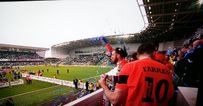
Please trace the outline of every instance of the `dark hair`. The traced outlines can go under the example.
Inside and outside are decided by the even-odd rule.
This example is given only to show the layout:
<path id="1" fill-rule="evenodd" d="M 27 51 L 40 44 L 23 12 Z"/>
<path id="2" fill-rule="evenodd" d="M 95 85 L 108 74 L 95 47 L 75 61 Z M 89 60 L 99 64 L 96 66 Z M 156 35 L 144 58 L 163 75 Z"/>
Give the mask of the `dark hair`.
<path id="1" fill-rule="evenodd" d="M 154 45 L 155 51 L 158 51 L 159 47 L 159 42 L 155 42 L 157 41 L 151 43 Z"/>
<path id="2" fill-rule="evenodd" d="M 121 57 L 124 58 L 127 56 L 126 50 L 125 52 L 122 48 L 119 47 L 115 49 L 115 52 L 119 54 L 120 54 Z"/>
<path id="3" fill-rule="evenodd" d="M 132 54 L 132 58 L 135 60 L 137 60 L 137 52 L 135 52 Z"/>
<path id="4" fill-rule="evenodd" d="M 140 54 L 146 53 L 152 55 L 155 50 L 155 48 L 154 44 L 150 43 L 145 43 L 139 46 L 137 51 L 139 55 Z"/>

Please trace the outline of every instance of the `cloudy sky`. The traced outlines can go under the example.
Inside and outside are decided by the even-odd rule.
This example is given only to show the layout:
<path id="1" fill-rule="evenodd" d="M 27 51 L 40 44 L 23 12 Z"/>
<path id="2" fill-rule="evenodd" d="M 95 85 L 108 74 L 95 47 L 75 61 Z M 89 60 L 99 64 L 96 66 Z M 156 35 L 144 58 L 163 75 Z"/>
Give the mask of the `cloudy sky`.
<path id="1" fill-rule="evenodd" d="M 50 48 L 52 45 L 73 40 L 81 39 L 85 38 L 96 37 L 103 35 L 117 34 L 128 33 L 135 33 L 140 31 L 144 27 L 144 23 L 137 5 L 137 0 L 61 0 L 57 1 L 38 1 L 16 2 L 0 2 L 0 44 L 9 44 L 29 46 Z M 45 55 L 50 57 L 50 51 Z"/>

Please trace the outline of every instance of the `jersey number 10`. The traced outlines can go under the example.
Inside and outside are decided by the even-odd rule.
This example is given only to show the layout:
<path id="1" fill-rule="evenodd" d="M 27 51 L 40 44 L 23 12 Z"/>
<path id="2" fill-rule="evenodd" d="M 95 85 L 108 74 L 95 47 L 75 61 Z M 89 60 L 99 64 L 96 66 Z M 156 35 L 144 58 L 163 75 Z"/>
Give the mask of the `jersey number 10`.
<path id="1" fill-rule="evenodd" d="M 163 79 L 158 82 L 155 88 L 155 92 L 153 89 L 154 83 L 154 79 L 150 77 L 146 77 L 145 79 L 146 85 L 147 83 L 146 88 L 147 88 L 146 91 L 146 97 L 143 97 L 142 100 L 144 102 L 154 102 L 154 98 L 152 97 L 152 93 L 156 92 L 155 93 L 155 97 L 158 103 L 160 103 L 166 100 L 167 96 L 167 92 L 168 92 L 169 85 L 168 81 Z M 164 86 L 164 93 L 162 97 L 160 97 L 160 94 L 161 88 L 164 84 L 165 88 Z"/>

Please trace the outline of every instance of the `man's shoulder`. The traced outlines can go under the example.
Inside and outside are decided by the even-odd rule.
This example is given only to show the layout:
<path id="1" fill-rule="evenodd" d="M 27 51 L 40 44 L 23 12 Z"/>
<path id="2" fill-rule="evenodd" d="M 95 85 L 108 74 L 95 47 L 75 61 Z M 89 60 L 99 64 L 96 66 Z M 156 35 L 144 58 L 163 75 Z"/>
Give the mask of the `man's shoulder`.
<path id="1" fill-rule="evenodd" d="M 144 65 L 154 65 L 161 66 L 165 67 L 165 65 L 154 60 L 149 58 L 146 59 L 138 60 L 131 62 L 126 63 L 125 66 L 125 67 L 129 67 L 139 65 L 137 66 Z"/>
<path id="2" fill-rule="evenodd" d="M 139 65 L 139 61 L 137 60 L 132 62 L 128 62 L 122 67 L 126 69 L 127 68 L 132 68 L 132 67 L 137 65 L 138 63 Z"/>
<path id="3" fill-rule="evenodd" d="M 133 65 L 138 64 L 146 63 L 153 62 L 153 60 L 149 58 L 144 59 L 138 60 L 131 62 L 131 64 L 135 64 Z"/>
<path id="4" fill-rule="evenodd" d="M 136 62 L 132 64 L 136 64 L 139 65 L 137 64 L 142 65 L 153 65 L 161 67 L 166 67 L 166 65 L 157 61 L 154 60 L 150 58 L 148 58 L 144 59 L 135 61 Z"/>
<path id="5" fill-rule="evenodd" d="M 123 59 L 120 64 L 122 65 L 120 66 L 123 66 L 129 62 L 127 60 Z"/>

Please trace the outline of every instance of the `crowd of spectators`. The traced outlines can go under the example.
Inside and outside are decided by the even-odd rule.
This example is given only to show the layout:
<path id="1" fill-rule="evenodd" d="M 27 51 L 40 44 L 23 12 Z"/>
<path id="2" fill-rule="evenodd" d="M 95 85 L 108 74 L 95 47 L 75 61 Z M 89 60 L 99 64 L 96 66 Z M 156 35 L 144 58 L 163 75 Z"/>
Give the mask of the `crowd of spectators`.
<path id="1" fill-rule="evenodd" d="M 168 58 L 169 62 L 171 62 L 174 66 L 174 80 L 177 85 L 180 86 L 198 87 L 200 76 L 200 71 L 199 71 L 202 57 L 203 41 L 202 39 L 200 39 L 192 37 L 192 38 L 189 39 L 185 41 L 182 47 L 183 48 L 169 48 L 166 54 Z"/>
<path id="2" fill-rule="evenodd" d="M 22 78 L 22 76 L 21 72 L 16 69 L 6 68 L 2 67 L 0 70 L 0 83 L 5 83 L 10 81 L 14 81 Z"/>
<path id="3" fill-rule="evenodd" d="M 182 46 L 179 45 L 179 47 L 169 47 L 168 50 L 164 51 L 157 51 L 157 54 L 161 54 L 163 56 L 156 55 L 155 59 L 159 59 L 156 61 L 159 61 L 167 65 L 168 68 L 172 71 L 173 71 L 174 83 L 178 86 L 183 86 L 198 87 L 199 80 L 200 78 L 200 73 L 198 68 L 197 70 L 198 65 L 200 66 L 201 61 L 199 60 L 203 57 L 200 55 L 202 52 L 202 50 L 203 42 L 201 38 L 201 36 L 193 36 L 189 38 L 182 44 Z M 70 64 L 90 64 L 94 65 L 100 63 L 100 65 L 102 65 L 101 63 L 106 63 L 106 65 L 109 61 L 109 58 L 105 55 L 102 57 L 94 56 L 90 55 L 92 56 L 80 56 L 72 58 L 72 59 L 70 62 Z M 136 58 L 136 54 L 135 52 L 132 56 L 128 56 L 128 58 L 126 58 L 130 61 L 135 60 L 132 58 Z M 135 53 L 135 57 L 134 55 Z"/>
<path id="4" fill-rule="evenodd" d="M 175 102 L 177 95 L 176 90 L 177 92 L 177 86 L 193 87 L 197 87 L 197 88 L 201 86 L 200 81 L 201 83 L 200 76 L 201 74 L 199 69 L 201 69 L 201 62 L 203 58 L 202 53 L 203 55 L 203 39 L 199 36 L 192 36 L 192 37 L 186 40 L 182 46 L 178 48 L 174 47 L 169 47 L 167 51 L 158 51 L 158 49 L 159 45 L 151 43 L 142 44 L 138 49 L 138 56 L 137 56 L 138 60 L 133 60 L 136 62 L 130 62 L 129 64 L 125 65 L 121 72 L 119 72 L 119 80 L 117 83 L 115 91 L 111 91 L 108 86 L 107 79 L 109 76 L 105 75 L 102 75 L 100 80 L 99 81 L 99 82 L 104 91 L 105 94 L 114 106 L 115 105 L 122 103 L 122 102 L 129 105 L 131 104 L 132 105 L 136 103 L 141 104 L 145 102 L 150 102 L 146 100 L 146 101 L 143 102 L 143 97 L 140 102 L 139 96 L 140 98 L 145 93 L 138 93 L 142 91 L 136 89 L 141 89 L 141 86 L 135 86 L 135 84 L 143 84 L 140 79 L 144 79 L 141 75 L 143 75 L 145 71 L 154 72 L 159 72 L 162 68 L 162 72 L 164 72 L 163 69 L 167 72 L 169 73 L 167 77 L 168 82 L 170 82 L 170 91 L 172 91 L 168 94 L 172 94 L 172 95 L 168 95 L 166 96 L 170 96 L 171 101 L 170 103 L 175 104 Z M 150 73 L 150 77 L 145 77 L 148 78 L 152 78 L 151 82 L 152 80 L 153 82 L 153 77 L 151 75 L 153 75 L 159 80 L 157 76 L 162 77 L 161 74 L 156 76 L 156 74 L 152 74 Z M 158 68 L 157 69 L 153 67 L 153 61 L 155 67 L 164 67 L 157 70 Z M 136 96 L 138 97 L 137 102 L 133 102 L 135 101 L 134 97 Z M 152 88 L 150 91 L 150 95 L 153 93 Z M 153 83 L 149 84 L 153 89 Z M 175 89 L 174 95 L 173 95 L 173 91 L 174 87 Z M 112 54 L 111 59 L 113 62 L 113 56 Z M 169 85 L 167 85 L 167 90 L 169 89 Z M 151 59 L 148 63 L 147 59 Z M 126 102 L 121 100 L 126 99 Z M 169 103 L 170 102 L 166 101 L 165 103 Z M 173 79 L 173 83 L 171 83 L 172 81 L 172 77 Z M 132 92 L 129 92 L 129 88 L 130 90 Z M 126 91 L 127 93 L 129 95 L 126 95 Z M 136 52 L 134 55 L 137 55 Z M 156 90 L 156 94 L 157 96 L 157 92 Z M 143 62 L 142 64 L 140 63 Z M 141 81 L 136 81 L 139 80 Z M 132 85 L 133 82 L 133 87 Z M 133 96 L 132 94 L 133 91 Z"/>
<path id="5" fill-rule="evenodd" d="M 15 60 L 19 60 L 34 59 L 44 59 L 37 54 L 38 53 L 32 52 L 23 52 L 9 51 L 0 51 L 0 59 L 6 59 Z"/>
<path id="6" fill-rule="evenodd" d="M 66 58 L 64 64 L 64 65 L 68 65 L 66 64 L 71 65 L 96 65 L 106 56 L 104 55 L 78 55 L 80 56 L 68 57 Z"/>
<path id="7" fill-rule="evenodd" d="M 83 81 L 76 78 L 76 79 L 73 80 L 75 88 L 72 89 L 72 91 L 70 91 L 70 93 L 54 98 L 53 100 L 47 103 L 42 104 L 41 106 L 49 105 L 50 106 L 57 106 L 66 104 L 75 100 L 79 98 L 84 97 L 84 96 L 89 94 L 99 89 L 100 87 L 98 82 L 99 81 L 95 82 L 95 78 L 91 78 L 84 82 Z M 56 93 L 61 91 L 65 89 L 62 88 L 60 89 L 58 89 L 52 92 Z M 78 88 L 78 86 L 82 86 L 83 89 Z"/>
<path id="8" fill-rule="evenodd" d="M 3 61 L 0 61 L 0 66 L 21 66 L 32 65 L 30 66 L 37 65 L 44 65 L 44 62 L 42 61 L 35 61 L 29 62 L 31 61 L 25 61 L 21 62 L 17 61 L 13 62 L 15 61 L 5 61 L 7 62 Z"/>
<path id="9" fill-rule="evenodd" d="M 24 52 L 8 51 L 0 51 L 0 66 L 17 66 L 32 65 L 42 65 L 44 64 L 43 57 L 40 57 L 37 53 L 33 52 Z"/>

